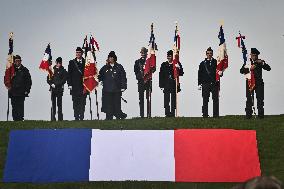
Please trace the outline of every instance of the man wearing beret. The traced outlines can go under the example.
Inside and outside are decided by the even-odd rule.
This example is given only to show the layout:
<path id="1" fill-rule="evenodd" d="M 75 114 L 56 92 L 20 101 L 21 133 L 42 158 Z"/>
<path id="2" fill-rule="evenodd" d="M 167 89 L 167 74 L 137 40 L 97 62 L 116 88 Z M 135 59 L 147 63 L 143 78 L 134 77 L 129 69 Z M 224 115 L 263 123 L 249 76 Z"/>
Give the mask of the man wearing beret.
<path id="1" fill-rule="evenodd" d="M 180 83 L 177 84 L 177 91 L 176 88 L 176 81 L 174 77 L 173 60 L 173 52 L 174 51 L 170 50 L 167 53 L 167 57 L 168 61 L 162 63 L 160 68 L 159 77 L 159 86 L 162 90 L 164 94 L 164 102 L 165 116 L 168 117 L 175 117 L 176 103 L 176 91 L 178 92 L 182 91 L 180 89 Z M 183 76 L 184 72 L 181 64 L 179 61 L 179 63 L 175 65 L 177 69 L 179 74 L 177 75 L 182 76 Z"/>
<path id="2" fill-rule="evenodd" d="M 86 98 L 87 94 L 84 94 L 83 91 L 84 87 L 83 86 L 83 80 L 85 65 L 85 60 L 82 56 L 83 52 L 82 48 L 78 47 L 76 49 L 76 58 L 72 60 L 69 61 L 68 70 L 68 77 L 67 81 L 70 91 L 70 93 L 72 96 L 73 105 L 74 115 L 75 120 L 84 120 L 84 115 L 86 102 Z"/>
<path id="3" fill-rule="evenodd" d="M 210 94 L 211 93 L 212 94 L 213 104 L 213 117 L 219 117 L 219 83 L 216 79 L 216 74 L 217 60 L 213 58 L 213 51 L 210 46 L 206 51 L 206 56 L 205 60 L 200 63 L 198 73 L 198 82 L 199 90 L 203 89 L 202 90 L 202 96 L 203 100 L 202 113 L 204 118 L 206 118 L 209 116 L 208 113 L 208 105 Z"/>
<path id="4" fill-rule="evenodd" d="M 20 56 L 16 55 L 14 58 L 14 63 L 13 65 L 15 69 L 15 73 L 12 79 L 11 84 L 11 88 L 7 90 L 9 90 L 9 97 L 11 98 L 12 112 L 12 116 L 14 121 L 23 121 L 24 119 L 24 105 L 25 97 L 27 97 L 30 92 L 31 87 L 32 83 L 31 76 L 28 69 L 24 66 L 22 64 L 22 60 Z"/>
<path id="5" fill-rule="evenodd" d="M 56 64 L 53 68 L 54 71 L 52 76 L 50 77 L 49 75 L 47 78 L 47 82 L 50 86 L 51 95 L 52 105 L 52 121 L 54 121 L 57 119 L 55 118 L 56 112 L 56 102 L 57 100 L 58 114 L 58 121 L 62 121 L 63 120 L 62 105 L 62 98 L 64 90 L 64 85 L 66 82 L 68 74 L 64 67 L 62 65 L 62 58 L 60 57 L 59 56 L 56 60 Z"/>
<path id="6" fill-rule="evenodd" d="M 246 109 L 245 107 L 246 114 L 246 118 L 249 119 L 252 117 L 252 113 L 253 113 L 252 109 L 254 98 L 254 92 L 256 95 L 257 101 L 258 117 L 260 118 L 264 118 L 264 83 L 262 77 L 262 69 L 269 71 L 271 70 L 270 66 L 263 60 L 259 59 L 258 56 L 261 53 L 255 48 L 251 48 L 250 60 L 251 64 L 249 66 L 244 64 L 240 70 L 240 73 L 245 75 L 249 74 L 254 78 L 250 78 L 255 80 L 255 86 L 253 86 L 249 87 L 249 84 L 247 79 L 246 82 Z"/>
<path id="7" fill-rule="evenodd" d="M 149 80 L 145 83 L 144 78 L 144 69 L 146 61 L 147 54 L 148 50 L 144 47 L 142 47 L 140 52 L 141 56 L 141 58 L 135 61 L 134 68 L 134 70 L 138 84 L 139 101 L 140 113 L 140 117 L 143 118 L 144 118 L 144 100 L 145 92 L 146 90 L 147 109 L 147 117 L 151 117 L 150 112 L 150 103 L 149 99 L 151 90 L 151 79 Z"/>
<path id="8" fill-rule="evenodd" d="M 117 57 L 114 51 L 111 51 L 108 56 L 107 63 L 100 69 L 99 74 L 99 81 L 101 81 L 103 85 L 102 94 L 102 112 L 106 113 L 106 120 L 112 120 L 114 115 L 117 119 L 125 119 L 127 116 L 127 114 L 123 113 L 121 109 L 121 102 L 122 92 L 124 92 L 127 88 L 127 82 L 126 73 L 122 65 L 118 63 L 117 62 Z"/>

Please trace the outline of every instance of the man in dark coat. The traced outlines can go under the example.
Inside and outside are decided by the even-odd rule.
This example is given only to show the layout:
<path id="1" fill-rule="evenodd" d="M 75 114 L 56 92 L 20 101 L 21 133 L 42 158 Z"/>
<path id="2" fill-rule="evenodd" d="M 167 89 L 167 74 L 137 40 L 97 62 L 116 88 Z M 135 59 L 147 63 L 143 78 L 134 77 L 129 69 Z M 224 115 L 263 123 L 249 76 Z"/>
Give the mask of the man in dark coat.
<path id="1" fill-rule="evenodd" d="M 11 99 L 12 111 L 12 116 L 14 121 L 23 121 L 24 119 L 24 105 L 25 97 L 27 97 L 30 92 L 31 87 L 32 83 L 31 76 L 28 69 L 22 65 L 22 61 L 20 56 L 16 55 L 14 58 L 14 63 L 15 73 L 13 78 L 12 79 L 11 87 L 9 90 L 9 95 Z"/>
<path id="2" fill-rule="evenodd" d="M 177 84 L 177 91 L 176 90 L 176 81 L 174 77 L 173 60 L 173 52 L 174 51 L 170 50 L 167 53 L 167 57 L 168 61 L 162 63 L 160 68 L 159 77 L 159 87 L 163 90 L 164 96 L 164 100 L 165 116 L 168 117 L 175 117 L 176 103 L 176 92 L 181 92 L 180 87 L 180 83 Z M 178 73 L 179 76 L 183 76 L 184 72 L 181 64 L 180 61 L 176 66 Z M 171 101 L 171 105 L 170 107 L 170 103 Z"/>
<path id="3" fill-rule="evenodd" d="M 117 56 L 116 56 L 114 51 L 111 51 L 108 56 L 107 63 L 100 69 L 99 74 L 99 81 L 101 81 L 103 85 L 102 94 L 102 112 L 106 113 L 106 120 L 112 120 L 114 115 L 117 119 L 124 119 L 128 116 L 126 114 L 122 112 L 121 107 L 121 100 L 122 92 L 124 92 L 127 88 L 127 82 L 126 73 L 122 65 L 117 63 Z"/>
<path id="4" fill-rule="evenodd" d="M 146 61 L 147 53 L 147 49 L 144 47 L 142 47 L 140 52 L 141 54 L 141 58 L 135 61 L 134 68 L 134 70 L 138 84 L 139 101 L 140 113 L 140 117 L 143 118 L 144 118 L 144 100 L 145 92 L 146 90 L 147 109 L 147 117 L 151 117 L 150 110 L 150 100 L 149 102 L 150 93 L 152 89 L 152 79 L 148 80 L 145 84 L 144 77 L 144 70 Z"/>
<path id="5" fill-rule="evenodd" d="M 83 91 L 84 87 L 83 86 L 83 80 L 85 65 L 85 60 L 82 56 L 83 52 L 82 48 L 78 47 L 77 46 L 76 53 L 76 58 L 74 59 L 69 61 L 68 70 L 68 77 L 67 81 L 70 91 L 70 93 L 72 96 L 73 105 L 74 115 L 75 120 L 82 120 L 84 119 L 84 115 L 86 102 L 86 98 L 87 94 L 84 94 Z"/>
<path id="6" fill-rule="evenodd" d="M 246 99 L 247 97 L 245 110 L 246 112 L 246 118 L 250 119 L 252 116 L 252 109 L 254 98 L 254 89 L 255 91 L 257 100 L 258 116 L 260 118 L 264 118 L 264 83 L 262 77 L 262 69 L 269 71 L 271 70 L 270 65 L 266 64 L 264 60 L 259 59 L 258 56 L 261 53 L 255 48 L 251 48 L 251 52 L 250 56 L 251 56 L 250 60 L 251 62 L 250 66 L 245 65 L 244 64 L 240 70 L 241 75 L 242 74 L 249 74 L 250 76 L 250 71 L 253 72 L 255 82 L 255 86 L 253 90 L 251 91 L 249 90 L 248 81 L 247 79 L 246 82 Z"/>
<path id="7" fill-rule="evenodd" d="M 63 120 L 62 105 L 62 98 L 64 90 L 64 85 L 66 82 L 68 74 L 67 72 L 62 65 L 62 58 L 60 57 L 59 56 L 56 60 L 56 65 L 53 67 L 54 71 L 52 76 L 50 77 L 49 75 L 47 78 L 47 82 L 50 86 L 51 95 L 52 105 L 52 121 L 54 121 L 57 119 L 55 118 L 56 112 L 56 102 L 57 100 L 58 112 L 58 121 L 62 121 Z"/>
<path id="8" fill-rule="evenodd" d="M 210 46 L 206 51 L 206 56 L 205 60 L 200 63 L 198 73 L 198 80 L 199 90 L 202 89 L 203 104 L 202 109 L 203 117 L 206 118 L 208 117 L 208 105 L 210 94 L 211 93 L 212 93 L 213 105 L 213 117 L 219 117 L 219 83 L 216 79 L 216 74 L 217 60 L 213 58 L 213 51 Z"/>

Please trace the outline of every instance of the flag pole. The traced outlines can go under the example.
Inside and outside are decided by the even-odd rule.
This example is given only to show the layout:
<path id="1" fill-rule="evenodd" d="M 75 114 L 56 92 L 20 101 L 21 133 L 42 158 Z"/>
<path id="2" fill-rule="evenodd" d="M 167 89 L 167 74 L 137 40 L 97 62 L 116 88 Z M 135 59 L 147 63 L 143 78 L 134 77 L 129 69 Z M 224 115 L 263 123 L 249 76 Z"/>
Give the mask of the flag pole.
<path id="1" fill-rule="evenodd" d="M 11 50 L 10 47 L 10 39 L 12 42 L 12 50 L 13 48 L 13 32 L 10 32 L 9 37 L 9 50 L 8 55 L 11 57 L 9 57 L 12 64 L 11 65 L 11 66 L 15 66 L 13 65 L 14 63 L 14 58 L 12 52 L 13 54 L 13 50 L 11 53 L 10 50 Z M 7 116 L 6 120 L 9 121 L 10 105 L 10 99 L 9 90 L 11 89 L 8 89 L 8 93 L 7 97 L 8 95 L 7 108 L 7 113 L 6 117 Z M 10 74 L 9 75 L 11 81 L 11 76 L 12 72 L 11 74 L 11 69 L 9 69 Z"/>
<path id="2" fill-rule="evenodd" d="M 89 104 L 90 110 L 91 120 L 93 120 L 92 117 L 92 112 L 91 99 L 91 94 L 90 93 L 88 94 L 89 98 Z"/>
<path id="3" fill-rule="evenodd" d="M 176 94 L 176 117 L 178 117 L 178 77 L 175 78 L 176 84 L 176 92 L 175 90 Z M 177 40 L 177 38 L 175 44 L 176 42 L 176 49 L 175 49 L 177 52 L 175 53 L 178 53 L 178 51 L 179 50 L 177 44 L 178 43 Z M 178 31 L 178 23 L 176 20 L 175 24 L 176 22 L 176 35 Z M 176 66 L 175 64 L 174 66 Z"/>
<path id="4" fill-rule="evenodd" d="M 98 104 L 98 100 L 97 95 L 98 97 L 97 90 L 96 88 L 95 91 L 96 99 L 96 103 L 97 117 L 98 121 L 100 119 L 99 116 L 99 111 Z"/>

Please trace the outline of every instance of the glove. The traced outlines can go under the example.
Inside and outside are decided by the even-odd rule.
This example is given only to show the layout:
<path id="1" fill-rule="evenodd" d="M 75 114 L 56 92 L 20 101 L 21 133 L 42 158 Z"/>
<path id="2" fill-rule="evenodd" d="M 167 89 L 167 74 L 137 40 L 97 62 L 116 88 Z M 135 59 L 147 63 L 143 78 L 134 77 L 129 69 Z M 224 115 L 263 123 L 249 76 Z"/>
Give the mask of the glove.
<path id="1" fill-rule="evenodd" d="M 55 88 L 55 84 L 51 84 L 51 87 L 54 88 Z"/>
<path id="2" fill-rule="evenodd" d="M 222 71 L 218 71 L 218 75 L 221 75 L 219 76 L 223 75 L 223 72 Z"/>
<path id="3" fill-rule="evenodd" d="M 202 85 L 198 85 L 198 90 L 201 90 L 202 89 Z"/>
<path id="4" fill-rule="evenodd" d="M 180 68 L 179 64 L 175 64 L 176 69 L 177 68 Z"/>
<path id="5" fill-rule="evenodd" d="M 68 86 L 68 89 L 72 90 L 72 86 Z"/>
<path id="6" fill-rule="evenodd" d="M 164 88 L 161 88 L 162 91 L 164 91 Z"/>

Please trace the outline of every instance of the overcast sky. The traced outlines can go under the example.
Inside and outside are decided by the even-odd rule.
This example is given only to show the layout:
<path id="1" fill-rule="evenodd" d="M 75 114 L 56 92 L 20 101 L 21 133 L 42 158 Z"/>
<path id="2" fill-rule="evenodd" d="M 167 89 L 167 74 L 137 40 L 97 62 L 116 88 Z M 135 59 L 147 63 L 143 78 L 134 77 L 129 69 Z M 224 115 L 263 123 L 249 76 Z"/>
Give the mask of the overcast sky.
<path id="1" fill-rule="evenodd" d="M 154 30 L 158 47 L 157 55 L 157 71 L 153 76 L 152 116 L 164 116 L 163 99 L 163 94 L 158 85 L 158 73 L 162 62 L 166 60 L 166 52 L 172 48 L 175 25 L 175 21 L 178 21 L 181 35 L 181 45 L 180 60 L 184 68 L 185 75 L 180 79 L 182 91 L 178 96 L 178 111 L 180 116 L 191 117 L 198 117 L 202 115 L 201 111 L 202 103 L 201 91 L 197 91 L 197 81 L 198 65 L 205 57 L 205 51 L 210 45 L 213 49 L 215 59 L 219 43 L 218 34 L 221 20 L 224 20 L 224 30 L 229 58 L 229 66 L 221 80 L 220 103 L 220 115 L 245 115 L 245 78 L 239 72 L 242 62 L 241 50 L 237 46 L 235 38 L 240 30 L 246 37 L 245 43 L 248 49 L 255 47 L 261 52 L 260 58 L 265 60 L 272 68 L 271 72 L 263 71 L 263 76 L 265 84 L 265 114 L 284 114 L 284 86 L 283 82 L 284 64 L 284 29 L 283 0 L 252 0 L 248 1 L 234 0 L 213 0 L 155 1 L 124 1 L 73 0 L 51 1 L 39 0 L 0 0 L 0 6 L 0 75 L 2 82 L 0 89 L 1 106 L 0 111 L 0 120 L 6 120 L 7 100 L 7 91 L 3 83 L 8 47 L 8 36 L 10 31 L 14 32 L 14 53 L 22 56 L 22 62 L 30 71 L 33 83 L 30 95 L 25 102 L 25 119 L 32 120 L 50 120 L 50 105 L 51 107 L 49 87 L 46 81 L 46 73 L 39 70 L 38 68 L 47 44 L 51 43 L 52 53 L 54 60 L 60 55 L 63 59 L 63 64 L 67 70 L 69 60 L 75 58 L 75 50 L 77 46 L 82 46 L 84 36 L 89 33 L 93 33 L 100 45 L 101 51 L 97 53 L 98 68 L 104 65 L 108 54 L 111 50 L 115 51 L 118 57 L 118 63 L 122 64 L 127 72 L 128 88 L 122 95 L 129 103 L 123 103 L 123 111 L 127 113 L 129 118 L 139 116 L 139 111 L 137 85 L 133 68 L 135 60 L 140 57 L 140 48 L 147 45 L 150 37 L 150 24 L 154 22 Z M 66 85 L 63 100 L 64 119 L 73 120 L 72 100 Z M 93 118 L 96 114 L 95 103 L 95 95 L 92 94 Z M 85 117 L 90 120 L 89 107 L 89 101 L 87 101 Z M 101 87 L 99 87 L 99 104 L 101 107 Z M 210 101 L 209 112 L 212 116 L 212 102 Z M 100 112 L 101 117 L 105 118 L 104 114 Z"/>

